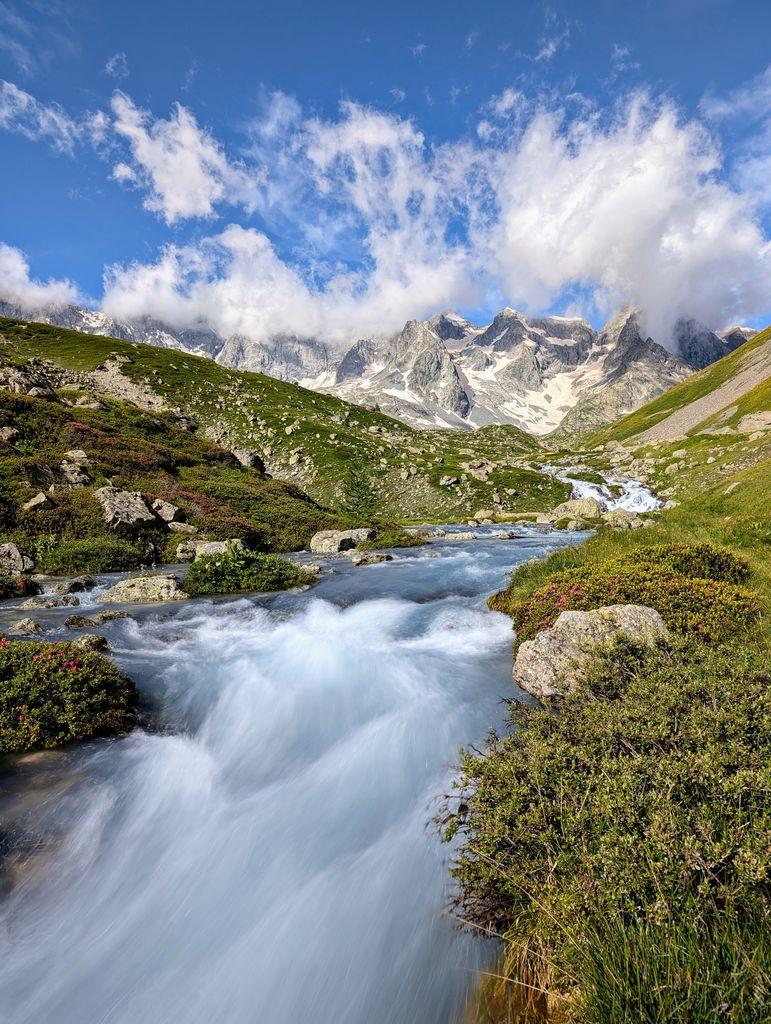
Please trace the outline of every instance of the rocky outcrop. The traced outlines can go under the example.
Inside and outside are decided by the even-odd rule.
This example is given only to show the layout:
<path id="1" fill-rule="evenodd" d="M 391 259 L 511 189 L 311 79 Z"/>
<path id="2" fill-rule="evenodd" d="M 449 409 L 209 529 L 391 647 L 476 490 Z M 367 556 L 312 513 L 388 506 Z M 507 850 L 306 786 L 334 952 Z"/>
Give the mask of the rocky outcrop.
<path id="1" fill-rule="evenodd" d="M 327 530 L 316 533 L 311 539 L 309 547 L 312 552 L 319 554 L 333 554 L 354 549 L 362 542 L 374 539 L 375 531 L 370 528 L 358 528 L 349 530 Z"/>
<path id="2" fill-rule="evenodd" d="M 65 453 L 60 466 L 62 474 L 69 485 L 76 488 L 84 487 L 91 483 L 90 462 L 84 450 L 77 449 Z"/>
<path id="3" fill-rule="evenodd" d="M 156 516 L 150 508 L 141 493 L 121 490 L 109 484 L 94 491 L 94 496 L 102 508 L 103 517 L 108 527 L 118 533 L 130 535 L 136 532 L 139 528 L 156 522 Z"/>
<path id="4" fill-rule="evenodd" d="M 13 575 L 20 575 L 31 571 L 34 566 L 33 560 L 27 556 L 22 554 L 16 544 L 12 543 L 0 544 L 0 570 Z"/>
<path id="5" fill-rule="evenodd" d="M 539 699 L 565 695 L 578 687 L 596 658 L 598 651 L 621 635 L 642 644 L 652 644 L 669 634 L 659 613 L 651 608 L 639 605 L 613 605 L 591 611 L 563 611 L 551 629 L 543 630 L 532 640 L 523 642 L 518 649 L 514 666 L 514 679 L 519 687 Z"/>
<path id="6" fill-rule="evenodd" d="M 189 596 L 182 590 L 176 577 L 160 575 L 148 575 L 127 578 L 121 581 L 101 594 L 98 599 L 101 603 L 116 604 L 130 603 L 145 604 L 182 600 Z"/>

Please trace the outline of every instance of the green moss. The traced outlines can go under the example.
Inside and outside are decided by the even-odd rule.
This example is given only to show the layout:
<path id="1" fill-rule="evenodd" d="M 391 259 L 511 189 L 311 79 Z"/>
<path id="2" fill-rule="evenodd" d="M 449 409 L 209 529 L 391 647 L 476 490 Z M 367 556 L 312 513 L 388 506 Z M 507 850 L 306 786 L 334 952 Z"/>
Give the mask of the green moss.
<path id="1" fill-rule="evenodd" d="M 133 708 L 136 698 L 135 686 L 108 660 L 96 652 L 85 652 L 68 643 L 12 642 L 0 637 L 0 752 L 7 753 L 60 746 L 73 741 L 125 732 L 134 726 L 135 720 Z"/>
<path id="2" fill-rule="evenodd" d="M 191 565 L 184 584 L 185 591 L 192 596 L 239 593 L 278 591 L 309 584 L 312 577 L 291 562 L 276 555 L 245 551 L 230 545 L 224 554 L 203 556 Z"/>
<path id="3" fill-rule="evenodd" d="M 141 544 L 133 543 L 113 537 L 105 536 L 74 540 L 67 540 L 54 545 L 40 561 L 38 567 L 39 571 L 53 575 L 76 575 L 82 573 L 94 573 L 128 571 L 135 568 L 147 559 L 147 553 Z"/>

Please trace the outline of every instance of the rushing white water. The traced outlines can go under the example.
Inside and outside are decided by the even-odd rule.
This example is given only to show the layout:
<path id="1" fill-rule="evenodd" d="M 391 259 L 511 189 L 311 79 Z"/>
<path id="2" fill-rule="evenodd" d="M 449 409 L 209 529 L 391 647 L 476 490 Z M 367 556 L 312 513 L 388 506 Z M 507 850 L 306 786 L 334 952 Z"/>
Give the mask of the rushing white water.
<path id="1" fill-rule="evenodd" d="M 578 470 L 570 467 L 542 466 L 544 470 L 551 473 L 556 479 L 572 486 L 571 498 L 592 497 L 599 501 L 605 510 L 624 509 L 633 512 L 643 512 L 657 510 L 662 503 L 649 488 L 636 480 L 599 474 L 604 477 L 605 483 L 599 484 L 577 479 L 572 475 Z"/>
<path id="2" fill-rule="evenodd" d="M 8 834 L 38 848 L 0 905 L 0 1004 L 6 1024 L 242 1024 L 447 1024 L 459 1010 L 487 951 L 477 938 L 457 932 L 442 911 L 447 903 L 447 851 L 426 826 L 460 744 L 477 743 L 504 717 L 500 697 L 512 695 L 510 622 L 484 609 L 484 597 L 501 585 L 516 563 L 576 538 L 525 531 L 521 540 L 441 543 L 399 554 L 394 562 L 365 568 L 344 567 L 308 592 L 220 602 L 198 601 L 146 612 L 106 627 L 117 659 L 148 697 L 158 729 L 10 762 L 0 809 Z M 57 629 L 67 610 L 44 613 Z"/>

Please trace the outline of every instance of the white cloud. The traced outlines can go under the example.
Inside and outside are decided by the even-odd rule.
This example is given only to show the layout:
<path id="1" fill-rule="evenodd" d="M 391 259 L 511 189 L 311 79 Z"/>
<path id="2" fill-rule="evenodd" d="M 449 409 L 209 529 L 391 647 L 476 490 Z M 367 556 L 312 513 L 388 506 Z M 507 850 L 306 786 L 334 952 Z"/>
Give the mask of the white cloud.
<path id="1" fill-rule="evenodd" d="M 0 243 L 0 287 L 2 287 L 2 297 L 29 312 L 74 301 L 79 297 L 77 287 L 68 281 L 52 279 L 41 281 L 31 277 L 29 265 L 24 255 L 19 249 Z"/>
<path id="2" fill-rule="evenodd" d="M 104 73 L 116 79 L 122 79 L 128 77 L 129 73 L 129 69 L 127 57 L 124 52 L 119 52 L 112 55 L 107 61 L 104 67 Z"/>
<path id="3" fill-rule="evenodd" d="M 405 90 L 399 87 L 395 87 L 390 90 L 390 93 L 395 103 L 401 103 L 405 100 L 407 95 Z"/>
<path id="4" fill-rule="evenodd" d="M 33 141 L 46 141 L 55 149 L 61 152 L 72 153 L 75 143 L 82 137 L 84 130 L 84 122 L 76 122 L 57 104 L 45 105 L 12 83 L 2 80 L 0 84 L 0 128 L 18 133 Z"/>
<path id="5" fill-rule="evenodd" d="M 174 107 L 168 120 L 154 119 L 148 112 L 137 107 L 129 97 L 117 91 L 112 98 L 113 131 L 128 143 L 132 163 L 121 161 L 113 170 L 115 180 L 132 183 L 148 192 L 143 206 L 160 216 L 168 225 L 192 217 L 210 217 L 214 214 L 216 205 L 222 202 L 239 202 L 250 208 L 254 201 L 253 192 L 255 184 L 241 167 L 231 163 L 214 137 L 198 124 L 191 112 L 179 104 Z"/>

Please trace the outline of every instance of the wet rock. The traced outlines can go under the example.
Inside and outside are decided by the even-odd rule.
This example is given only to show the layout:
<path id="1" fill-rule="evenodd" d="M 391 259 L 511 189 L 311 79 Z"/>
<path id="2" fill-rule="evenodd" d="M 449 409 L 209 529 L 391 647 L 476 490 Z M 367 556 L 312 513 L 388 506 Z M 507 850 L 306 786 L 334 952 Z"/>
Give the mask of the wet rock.
<path id="1" fill-rule="evenodd" d="M 351 563 L 355 566 L 363 566 L 377 564 L 393 560 L 393 556 L 387 553 L 381 552 L 370 552 L 368 553 L 357 553 L 351 556 Z"/>
<path id="2" fill-rule="evenodd" d="M 449 532 L 445 535 L 447 540 L 460 541 L 471 541 L 476 539 L 476 534 L 471 531 L 461 531 L 459 532 Z"/>
<path id="3" fill-rule="evenodd" d="M 38 634 L 44 632 L 42 625 L 33 618 L 28 617 L 19 620 L 13 623 L 9 626 L 9 632 L 15 635 L 27 635 Z"/>
<path id="4" fill-rule="evenodd" d="M 577 687 L 595 660 L 598 650 L 620 636 L 625 636 L 639 643 L 652 644 L 669 633 L 658 611 L 646 606 L 636 605 L 613 605 L 590 611 L 563 611 L 551 629 L 543 630 L 532 640 L 523 642 L 518 650 L 514 666 L 514 679 L 520 688 L 538 698 L 564 695 Z"/>
<path id="5" fill-rule="evenodd" d="M 22 554 L 16 544 L 12 543 L 0 544 L 0 569 L 12 575 L 18 575 L 29 572 L 34 566 L 32 559 Z"/>
<path id="6" fill-rule="evenodd" d="M 182 600 L 189 596 L 182 590 L 176 577 L 159 575 L 149 575 L 126 578 L 101 594 L 98 600 L 103 603 L 139 603 L 143 604 Z"/>
<path id="7" fill-rule="evenodd" d="M 302 571 L 308 574 L 309 577 L 315 577 L 320 575 L 322 571 L 322 567 L 316 563 L 299 563 L 297 567 Z"/>
<path id="8" fill-rule="evenodd" d="M 53 609 L 53 608 L 77 606 L 81 603 L 75 595 L 60 596 L 43 594 L 29 598 L 20 604 L 20 608 L 24 610 Z"/>
<path id="9" fill-rule="evenodd" d="M 80 593 L 92 589 L 97 583 L 91 576 L 85 575 L 66 580 L 58 581 L 50 586 L 50 592 L 59 595 L 65 595 L 75 593 Z"/>
<path id="10" fill-rule="evenodd" d="M 116 620 L 126 618 L 132 618 L 127 611 L 111 610 L 102 612 L 93 617 L 94 624 L 97 625 Z"/>
<path id="11" fill-rule="evenodd" d="M 99 634 L 83 634 L 71 642 L 73 647 L 77 648 L 84 651 L 95 651 L 100 652 L 109 650 L 109 645 L 107 639 L 103 636 Z"/>
<path id="12" fill-rule="evenodd" d="M 364 541 L 373 540 L 376 532 L 370 528 L 358 528 L 350 530 L 327 530 L 316 533 L 311 539 L 309 547 L 314 553 L 323 554 L 332 554 L 353 549 Z"/>
<path id="13" fill-rule="evenodd" d="M 130 535 L 136 532 L 140 527 L 156 522 L 156 516 L 150 509 L 141 493 L 121 490 L 113 486 L 109 485 L 97 489 L 94 493 L 95 498 L 101 506 L 104 520 L 108 527 L 118 533 Z"/>
<path id="14" fill-rule="evenodd" d="M 65 621 L 66 628 L 73 629 L 94 628 L 97 624 L 97 620 L 79 614 L 75 614 L 68 617 Z"/>

